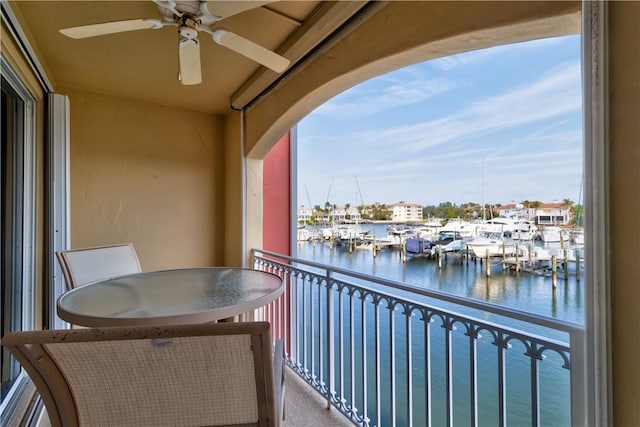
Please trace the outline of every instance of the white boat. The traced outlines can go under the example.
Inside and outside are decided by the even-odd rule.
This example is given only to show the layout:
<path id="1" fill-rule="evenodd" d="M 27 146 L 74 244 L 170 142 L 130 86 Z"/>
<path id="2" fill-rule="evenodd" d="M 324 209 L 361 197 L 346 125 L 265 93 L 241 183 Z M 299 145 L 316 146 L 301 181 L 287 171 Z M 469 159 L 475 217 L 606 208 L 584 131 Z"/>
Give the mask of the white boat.
<path id="1" fill-rule="evenodd" d="M 512 233 L 515 228 L 516 222 L 513 218 L 501 216 L 494 218 L 490 219 L 483 222 L 480 227 L 480 231 L 482 234 L 493 233 L 499 234 L 504 236 L 512 234 Z"/>
<path id="2" fill-rule="evenodd" d="M 381 245 L 377 242 L 373 243 L 375 242 L 372 240 L 366 240 L 359 244 L 355 245 L 355 249 L 360 250 L 367 250 L 371 251 L 375 249 L 377 251 L 381 250 Z"/>
<path id="3" fill-rule="evenodd" d="M 502 237 L 497 234 L 491 234 L 478 237 L 464 244 L 472 251 L 477 258 L 486 258 L 488 253 L 489 256 L 501 256 L 504 254 L 512 254 L 514 250 L 514 245 L 507 245 Z"/>
<path id="4" fill-rule="evenodd" d="M 547 226 L 541 230 L 540 235 L 541 240 L 546 243 L 561 242 L 569 242 L 569 231 L 563 230 L 559 227 L 555 226 Z"/>
<path id="5" fill-rule="evenodd" d="M 529 221 L 526 220 L 516 221 L 513 231 L 511 233 L 511 238 L 515 240 L 534 240 L 538 233 L 538 229 L 536 225 Z"/>
<path id="6" fill-rule="evenodd" d="M 440 232 L 443 228 L 442 224 L 437 221 L 430 221 L 423 224 L 416 226 L 415 229 L 418 238 L 421 238 L 433 240 L 437 240 Z"/>
<path id="7" fill-rule="evenodd" d="M 298 228 L 297 233 L 297 241 L 307 241 L 311 240 L 311 234 L 309 230 L 305 228 Z"/>
<path id="8" fill-rule="evenodd" d="M 572 241 L 574 245 L 584 245 L 584 230 L 582 229 L 574 229 L 576 230 L 572 230 L 570 234 L 571 238 Z"/>
<path id="9" fill-rule="evenodd" d="M 353 240 L 360 240 L 364 238 L 368 233 L 368 231 L 362 230 L 359 224 L 357 223 L 355 224 L 335 224 L 330 227 L 323 228 L 321 231 L 322 237 L 326 240 L 331 240 L 329 239 L 346 241 Z"/>
<path id="10" fill-rule="evenodd" d="M 457 239 L 459 240 L 452 240 L 451 242 L 444 244 L 440 245 L 441 247 L 440 251 L 443 253 L 450 252 L 457 252 L 461 250 L 463 245 L 463 240 Z M 432 250 L 432 251 L 435 250 L 435 246 Z"/>
<path id="11" fill-rule="evenodd" d="M 440 232 L 443 233 L 447 232 L 451 233 L 455 233 L 463 238 L 472 238 L 478 236 L 478 232 L 479 224 L 472 223 L 459 219 L 449 219 L 445 225 L 441 228 Z"/>
<path id="12" fill-rule="evenodd" d="M 412 238 L 416 237 L 416 229 L 412 226 L 407 225 L 403 224 L 399 224 L 397 225 L 391 225 L 387 226 L 387 231 L 390 236 L 396 236 L 404 238 Z"/>

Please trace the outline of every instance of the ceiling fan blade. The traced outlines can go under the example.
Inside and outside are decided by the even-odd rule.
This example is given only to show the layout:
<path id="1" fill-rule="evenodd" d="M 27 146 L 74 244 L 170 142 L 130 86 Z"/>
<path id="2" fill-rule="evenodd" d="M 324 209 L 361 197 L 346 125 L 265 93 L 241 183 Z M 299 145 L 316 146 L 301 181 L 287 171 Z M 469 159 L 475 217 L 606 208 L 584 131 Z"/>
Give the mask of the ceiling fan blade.
<path id="1" fill-rule="evenodd" d="M 234 33 L 220 29 L 213 31 L 212 35 L 215 42 L 255 61 L 269 68 L 278 73 L 283 72 L 290 64 L 289 60 L 253 42 Z"/>
<path id="2" fill-rule="evenodd" d="M 230 1 L 207 1 L 203 6 L 203 12 L 204 12 L 222 19 L 241 13 L 248 10 L 260 7 L 266 4 L 272 3 L 275 1 L 253 1 L 249 0 L 243 1 L 234 0 Z"/>
<path id="3" fill-rule="evenodd" d="M 156 28 L 161 28 L 163 25 L 161 21 L 152 19 L 132 19 L 134 20 L 117 21 L 74 27 L 58 30 L 63 34 L 71 38 L 80 39 L 104 35 L 117 33 L 136 30 Z"/>
<path id="4" fill-rule="evenodd" d="M 202 82 L 201 72 L 200 51 L 199 41 L 194 38 L 185 38 L 179 41 L 179 57 L 180 79 L 183 85 L 194 85 Z"/>

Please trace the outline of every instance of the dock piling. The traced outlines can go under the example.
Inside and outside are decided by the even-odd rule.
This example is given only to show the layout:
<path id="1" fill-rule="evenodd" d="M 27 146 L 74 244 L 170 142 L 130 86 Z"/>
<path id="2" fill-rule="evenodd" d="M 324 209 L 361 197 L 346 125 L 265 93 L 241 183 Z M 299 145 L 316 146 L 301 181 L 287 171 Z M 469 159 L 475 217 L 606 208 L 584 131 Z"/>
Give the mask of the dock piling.
<path id="1" fill-rule="evenodd" d="M 491 273 L 491 265 L 489 255 L 489 249 L 487 249 L 486 252 L 486 259 L 485 257 L 486 265 L 486 276 L 489 277 L 490 277 Z"/>

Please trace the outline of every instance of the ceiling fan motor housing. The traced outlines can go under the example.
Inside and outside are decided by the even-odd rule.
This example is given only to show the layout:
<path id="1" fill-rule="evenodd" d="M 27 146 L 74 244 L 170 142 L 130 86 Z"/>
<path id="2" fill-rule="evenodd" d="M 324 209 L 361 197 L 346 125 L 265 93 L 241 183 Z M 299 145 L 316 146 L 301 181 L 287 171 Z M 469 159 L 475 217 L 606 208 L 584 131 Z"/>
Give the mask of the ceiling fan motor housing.
<path id="1" fill-rule="evenodd" d="M 206 7 L 206 1 L 201 0 L 183 1 L 168 1 L 154 0 L 158 7 L 159 12 L 163 15 L 165 20 L 171 22 L 176 22 L 181 20 L 190 19 L 201 25 L 209 26 L 218 21 L 220 17 L 211 14 Z"/>
<path id="2" fill-rule="evenodd" d="M 198 35 L 198 31 L 194 28 L 185 25 L 181 25 L 179 29 L 179 32 L 182 37 L 189 39 L 195 39 Z"/>

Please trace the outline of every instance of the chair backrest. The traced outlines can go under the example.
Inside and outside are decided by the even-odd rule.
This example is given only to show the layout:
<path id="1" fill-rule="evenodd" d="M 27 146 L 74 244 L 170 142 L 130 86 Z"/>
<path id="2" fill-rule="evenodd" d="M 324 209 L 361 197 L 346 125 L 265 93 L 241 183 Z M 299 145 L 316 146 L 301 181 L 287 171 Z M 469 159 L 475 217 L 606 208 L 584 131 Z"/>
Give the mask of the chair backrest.
<path id="1" fill-rule="evenodd" d="M 242 322 L 152 327 L 118 327 L 94 329 L 18 332 L 7 334 L 2 342 L 15 356 L 31 377 L 43 398 L 52 426 L 194 426 L 245 425 L 278 426 L 280 421 L 276 400 L 277 395 L 268 322 Z"/>
<path id="2" fill-rule="evenodd" d="M 135 250 L 132 243 L 114 245 L 76 249 L 56 252 L 65 280 L 66 285 L 69 290 L 86 284 L 95 281 L 128 274 L 136 273 L 141 271 L 141 267 Z"/>

